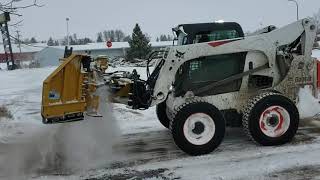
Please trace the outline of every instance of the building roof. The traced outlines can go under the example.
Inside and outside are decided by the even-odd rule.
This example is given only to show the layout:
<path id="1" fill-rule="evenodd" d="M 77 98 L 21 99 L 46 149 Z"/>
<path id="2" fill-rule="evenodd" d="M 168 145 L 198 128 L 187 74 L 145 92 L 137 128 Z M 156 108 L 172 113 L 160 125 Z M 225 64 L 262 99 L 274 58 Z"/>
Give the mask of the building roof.
<path id="1" fill-rule="evenodd" d="M 129 43 L 127 42 L 114 42 L 112 43 L 112 47 L 109 48 L 107 47 L 105 42 L 101 42 L 103 43 L 91 43 L 84 45 L 73 45 L 69 46 L 74 48 L 72 49 L 76 51 L 95 50 L 114 49 L 130 48 L 129 47 Z M 36 52 L 40 51 L 45 48 L 48 47 L 47 44 L 43 43 L 38 43 L 34 44 L 26 45 L 21 43 L 21 52 Z M 152 47 L 161 47 L 168 46 L 172 45 L 172 41 L 163 41 L 161 42 L 150 42 Z M 12 47 L 13 53 L 17 53 L 20 52 L 20 50 L 18 46 L 18 44 L 12 44 Z M 1 43 L 0 45 L 0 54 L 3 54 L 4 52 L 3 46 Z M 50 46 L 52 47 L 60 49 L 64 49 L 66 47 L 64 46 Z"/>
<path id="2" fill-rule="evenodd" d="M 30 45 L 21 44 L 21 52 L 27 53 L 32 52 L 37 52 L 41 50 L 46 47 L 47 47 L 47 44 L 41 43 L 38 43 Z M 17 44 L 12 44 L 12 49 L 13 53 L 18 53 L 20 52 L 19 45 Z M 0 43 L 0 54 L 4 54 L 4 50 L 3 45 L 4 44 Z"/>
<path id="3" fill-rule="evenodd" d="M 74 48 L 72 49 L 76 51 L 95 50 L 113 49 L 115 49 L 129 48 L 129 43 L 127 42 L 112 42 L 112 47 L 109 48 L 107 47 L 105 42 L 100 42 L 102 43 L 91 43 L 84 45 L 73 45 L 69 46 Z M 152 47 L 161 47 L 168 46 L 172 45 L 172 41 L 163 41 L 161 42 L 150 42 Z M 55 47 L 64 49 L 66 47 L 64 46 L 57 46 Z"/>

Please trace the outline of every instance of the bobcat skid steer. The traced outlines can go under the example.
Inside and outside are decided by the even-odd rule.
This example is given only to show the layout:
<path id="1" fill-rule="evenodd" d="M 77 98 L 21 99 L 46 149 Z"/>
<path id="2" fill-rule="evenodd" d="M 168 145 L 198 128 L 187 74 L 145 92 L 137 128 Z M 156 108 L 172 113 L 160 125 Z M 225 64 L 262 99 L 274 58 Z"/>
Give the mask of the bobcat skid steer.
<path id="1" fill-rule="evenodd" d="M 290 142 L 296 133 L 299 123 L 299 113 L 296 106 L 298 92 L 301 87 L 309 86 L 316 97 L 319 86 L 319 77 L 320 71 L 317 60 L 311 57 L 313 44 L 316 34 L 317 27 L 312 19 L 303 19 L 278 29 L 271 26 L 263 29 L 252 35 L 244 37 L 241 27 L 224 23 L 208 25 L 208 24 L 181 25 L 173 29 L 177 33 L 178 45 L 168 48 L 166 55 L 158 63 L 146 81 L 138 79 L 133 82 L 129 105 L 134 109 L 143 109 L 156 105 L 157 117 L 163 125 L 171 130 L 174 141 L 179 148 L 191 155 L 199 155 L 209 153 L 219 146 L 224 137 L 226 125 L 233 126 L 242 126 L 247 135 L 254 141 L 264 146 L 279 145 Z"/>
<path id="2" fill-rule="evenodd" d="M 210 153 L 219 146 L 224 137 L 226 126 L 243 126 L 244 130 L 253 141 L 266 146 L 283 144 L 292 140 L 298 128 L 299 122 L 299 113 L 296 106 L 298 90 L 302 87 L 308 86 L 316 97 L 320 84 L 318 80 L 320 76 L 320 65 L 311 55 L 317 27 L 312 19 L 303 19 L 278 29 L 272 26 L 267 27 L 249 36 L 244 36 L 241 26 L 236 23 L 217 23 L 183 24 L 173 29 L 177 36 L 177 45 L 167 48 L 151 74 L 147 65 L 148 80 L 141 80 L 138 75 L 132 77 L 128 105 L 133 109 L 146 109 L 152 106 L 156 106 L 156 112 L 159 120 L 163 125 L 171 130 L 174 141 L 179 148 L 191 155 L 198 155 Z M 98 107 L 97 101 L 98 95 L 94 92 L 98 85 L 95 70 L 88 67 L 87 56 L 71 55 L 64 62 L 44 83 L 43 89 L 42 114 L 45 123 L 65 122 L 83 119 L 83 113 L 94 113 Z"/>

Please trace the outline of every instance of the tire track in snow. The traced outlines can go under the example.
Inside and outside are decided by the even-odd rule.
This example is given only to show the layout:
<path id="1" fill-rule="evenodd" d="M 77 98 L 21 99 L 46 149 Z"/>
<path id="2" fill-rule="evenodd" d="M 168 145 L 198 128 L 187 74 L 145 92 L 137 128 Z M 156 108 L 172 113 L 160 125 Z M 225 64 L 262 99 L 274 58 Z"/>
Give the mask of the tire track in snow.
<path id="1" fill-rule="evenodd" d="M 122 157 L 122 158 L 112 164 L 112 169 L 131 167 L 150 163 L 167 161 L 184 158 L 191 158 L 189 156 L 176 147 L 172 139 L 170 131 L 166 130 L 161 131 L 155 131 L 124 135 L 122 138 L 121 142 L 114 147 L 114 151 Z M 247 138 L 241 128 L 228 128 L 225 139 L 219 148 L 207 156 L 219 156 L 221 152 L 223 154 L 238 152 L 245 152 L 249 151 L 256 152 L 261 152 L 262 156 L 264 149 L 269 152 L 270 147 L 264 147 L 256 144 Z M 320 127 L 316 126 L 306 126 L 299 129 L 295 138 L 291 143 L 277 147 L 273 147 L 270 148 L 290 149 L 300 145 L 306 145 L 315 143 L 316 137 L 320 135 Z M 247 159 L 243 158 L 238 161 Z M 251 158 L 257 158 L 256 156 Z"/>

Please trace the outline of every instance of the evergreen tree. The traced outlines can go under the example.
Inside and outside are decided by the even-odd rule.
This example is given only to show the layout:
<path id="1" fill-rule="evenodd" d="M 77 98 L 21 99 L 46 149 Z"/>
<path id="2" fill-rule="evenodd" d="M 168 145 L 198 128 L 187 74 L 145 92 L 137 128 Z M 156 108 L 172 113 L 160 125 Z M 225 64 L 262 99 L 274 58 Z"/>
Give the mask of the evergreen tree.
<path id="1" fill-rule="evenodd" d="M 92 43 L 93 41 L 89 38 L 85 37 L 83 40 L 85 44 Z"/>
<path id="2" fill-rule="evenodd" d="M 30 43 L 37 43 L 37 39 L 36 41 L 35 37 L 33 37 L 30 39 Z"/>
<path id="3" fill-rule="evenodd" d="M 97 35 L 97 42 L 103 42 L 103 36 L 101 32 L 100 31 Z"/>
<path id="4" fill-rule="evenodd" d="M 157 38 L 157 42 L 158 40 L 161 41 L 172 41 L 173 39 L 174 38 L 170 35 L 169 35 L 161 34 L 163 35 L 159 35 L 161 36 Z"/>
<path id="5" fill-rule="evenodd" d="M 52 37 L 50 37 L 47 43 L 48 46 L 54 46 L 55 44 L 54 39 L 53 41 Z"/>
<path id="6" fill-rule="evenodd" d="M 160 35 L 160 41 L 167 41 L 167 36 L 165 35 Z"/>
<path id="7" fill-rule="evenodd" d="M 76 44 L 79 45 L 84 45 L 90 43 L 92 43 L 92 40 L 90 38 L 84 37 L 86 38 L 77 39 Z"/>
<path id="8" fill-rule="evenodd" d="M 130 48 L 128 50 L 126 59 L 130 61 L 131 61 L 135 58 L 141 59 L 145 59 L 147 56 L 151 51 L 151 45 L 148 43 L 150 42 L 148 38 L 141 30 L 139 25 L 137 24 L 136 24 L 133 30 L 132 37 L 129 41 Z"/>

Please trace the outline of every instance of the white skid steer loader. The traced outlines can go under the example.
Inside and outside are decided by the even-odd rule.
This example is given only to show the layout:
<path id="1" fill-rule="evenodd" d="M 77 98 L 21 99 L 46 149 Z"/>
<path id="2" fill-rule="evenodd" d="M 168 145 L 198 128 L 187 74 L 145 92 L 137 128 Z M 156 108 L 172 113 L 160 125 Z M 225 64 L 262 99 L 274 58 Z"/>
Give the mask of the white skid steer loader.
<path id="1" fill-rule="evenodd" d="M 318 61 L 311 57 L 313 43 L 316 36 L 317 27 L 312 19 L 303 19 L 278 29 L 273 26 L 267 27 L 245 38 L 241 27 L 236 23 L 218 23 L 184 24 L 172 29 L 177 34 L 177 45 L 169 47 L 164 51 L 162 57 L 155 66 L 154 71 L 150 74 L 147 66 L 148 79 L 145 81 L 133 76 L 128 104 L 132 109 L 145 109 L 156 105 L 157 114 L 158 118 L 163 125 L 171 130 L 174 141 L 179 148 L 191 155 L 199 155 L 209 153 L 219 146 L 224 137 L 226 126 L 241 126 L 251 139 L 260 144 L 266 146 L 283 144 L 292 140 L 299 126 L 299 113 L 296 106 L 298 92 L 301 87 L 309 86 L 316 97 L 320 85 L 318 81 L 320 72 Z M 74 116 L 65 107 L 58 122 L 63 122 L 67 114 L 68 122 Z M 47 114 L 43 111 L 42 115 L 44 119 L 58 118 L 55 114 Z M 86 104 L 83 108 L 74 112 L 76 118 L 86 110 Z M 50 103 L 42 105 L 50 110 Z M 54 103 L 61 102 L 55 99 Z M 86 98 L 82 102 L 87 102 Z M 50 87 L 46 91 L 50 91 Z"/>

